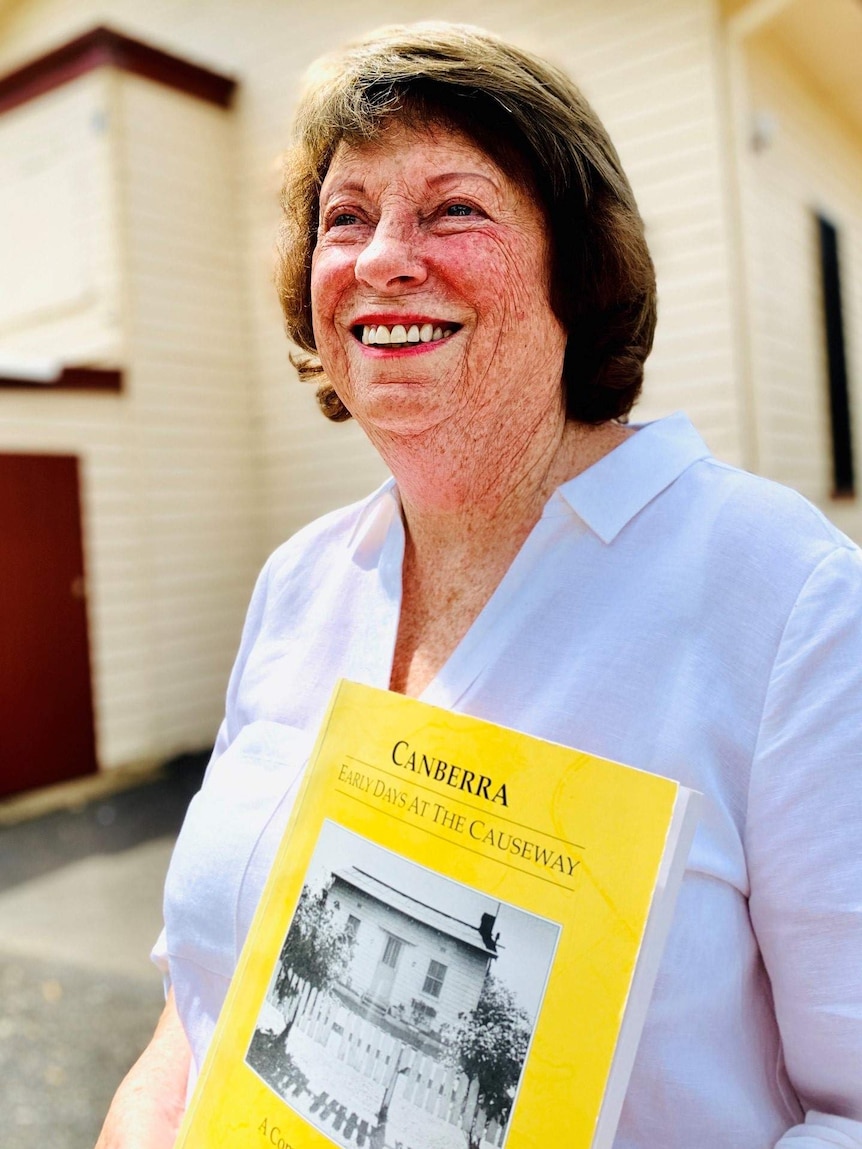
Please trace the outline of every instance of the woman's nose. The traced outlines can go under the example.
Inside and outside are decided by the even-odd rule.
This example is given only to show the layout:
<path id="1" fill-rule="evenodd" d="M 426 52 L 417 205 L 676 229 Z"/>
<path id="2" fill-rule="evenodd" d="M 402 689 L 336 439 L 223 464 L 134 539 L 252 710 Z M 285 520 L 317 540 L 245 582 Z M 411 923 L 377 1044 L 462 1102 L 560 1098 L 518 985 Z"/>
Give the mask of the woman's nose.
<path id="1" fill-rule="evenodd" d="M 381 219 L 377 224 L 373 237 L 355 260 L 354 273 L 358 280 L 378 292 L 391 292 L 422 283 L 428 277 L 416 228 L 405 221 L 388 221 Z"/>

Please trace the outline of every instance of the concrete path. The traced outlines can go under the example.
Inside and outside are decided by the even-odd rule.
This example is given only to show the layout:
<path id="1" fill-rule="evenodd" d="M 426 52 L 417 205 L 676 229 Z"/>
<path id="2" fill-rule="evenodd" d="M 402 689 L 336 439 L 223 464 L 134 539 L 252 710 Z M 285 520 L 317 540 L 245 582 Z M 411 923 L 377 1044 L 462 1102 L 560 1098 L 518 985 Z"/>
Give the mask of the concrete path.
<path id="1" fill-rule="evenodd" d="M 162 885 L 173 843 L 189 798 L 199 784 L 203 759 L 190 757 L 158 780 L 80 807 L 0 829 L 0 1144 L 5 1149 L 30 1149 L 42 1143 L 54 1149 L 92 1149 L 113 1091 L 148 1039 L 163 1004 L 162 980 L 147 956 L 161 926 Z"/>

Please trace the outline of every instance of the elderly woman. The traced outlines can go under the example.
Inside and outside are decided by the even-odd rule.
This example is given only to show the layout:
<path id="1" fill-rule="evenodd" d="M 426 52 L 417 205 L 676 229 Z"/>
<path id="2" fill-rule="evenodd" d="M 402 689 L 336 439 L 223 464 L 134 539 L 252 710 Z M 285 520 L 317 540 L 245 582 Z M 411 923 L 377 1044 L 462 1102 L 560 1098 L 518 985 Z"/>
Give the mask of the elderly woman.
<path id="1" fill-rule="evenodd" d="M 156 953 L 174 987 L 154 1040 L 117 1094 L 99 1146 L 169 1147 L 207 1044 L 329 694 L 339 675 L 394 689 L 679 779 L 707 796 L 615 1143 L 622 1149 L 804 1149 L 862 1146 L 862 908 L 858 838 L 862 808 L 859 707 L 862 684 L 862 564 L 858 550 L 797 494 L 717 462 L 682 415 L 637 428 L 624 421 L 639 390 L 656 319 L 653 269 L 632 193 L 603 127 L 570 80 L 540 60 L 473 28 L 428 25 L 385 30 L 319 67 L 300 107 L 298 143 L 288 166 L 280 287 L 287 325 L 329 418 L 357 420 L 395 477 L 367 499 L 312 523 L 273 555 L 255 590 L 209 774 L 179 840 L 166 891 L 166 932 Z"/>

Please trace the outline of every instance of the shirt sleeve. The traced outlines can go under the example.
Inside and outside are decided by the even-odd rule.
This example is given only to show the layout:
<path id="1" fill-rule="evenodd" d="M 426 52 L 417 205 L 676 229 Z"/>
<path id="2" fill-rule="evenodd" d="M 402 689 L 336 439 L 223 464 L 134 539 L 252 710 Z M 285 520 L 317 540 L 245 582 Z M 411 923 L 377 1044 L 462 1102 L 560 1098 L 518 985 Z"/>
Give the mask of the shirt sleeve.
<path id="1" fill-rule="evenodd" d="M 746 839 L 750 884 L 750 914 L 771 983 L 787 1075 L 807 1118 L 780 1138 L 776 1149 L 862 1148 L 862 768 L 862 555 L 848 547 L 835 549 L 813 572 L 801 591 L 785 628 L 769 683 L 752 773 Z"/>

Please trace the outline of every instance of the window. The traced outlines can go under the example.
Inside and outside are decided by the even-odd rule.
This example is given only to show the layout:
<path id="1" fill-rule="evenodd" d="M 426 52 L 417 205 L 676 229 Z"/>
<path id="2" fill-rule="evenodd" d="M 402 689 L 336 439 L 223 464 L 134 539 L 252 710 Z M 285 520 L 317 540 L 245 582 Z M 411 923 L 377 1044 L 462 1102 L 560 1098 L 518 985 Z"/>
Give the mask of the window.
<path id="1" fill-rule="evenodd" d="M 837 496 L 851 496 L 855 494 L 855 482 L 852 443 L 852 430 L 842 309 L 838 234 L 836 226 L 822 216 L 818 216 L 822 293 L 830 407 L 833 473 L 833 493 Z"/>
<path id="2" fill-rule="evenodd" d="M 345 926 L 344 934 L 351 942 L 356 938 L 360 924 L 360 919 L 353 914 L 349 914 Z"/>
<path id="3" fill-rule="evenodd" d="M 423 992 L 435 997 L 439 998 L 447 969 L 446 965 L 431 959 L 423 986 Z"/>
<path id="4" fill-rule="evenodd" d="M 401 940 L 389 934 L 387 938 L 385 949 L 381 960 L 383 964 L 392 968 L 396 968 L 399 955 L 403 944 Z"/>

